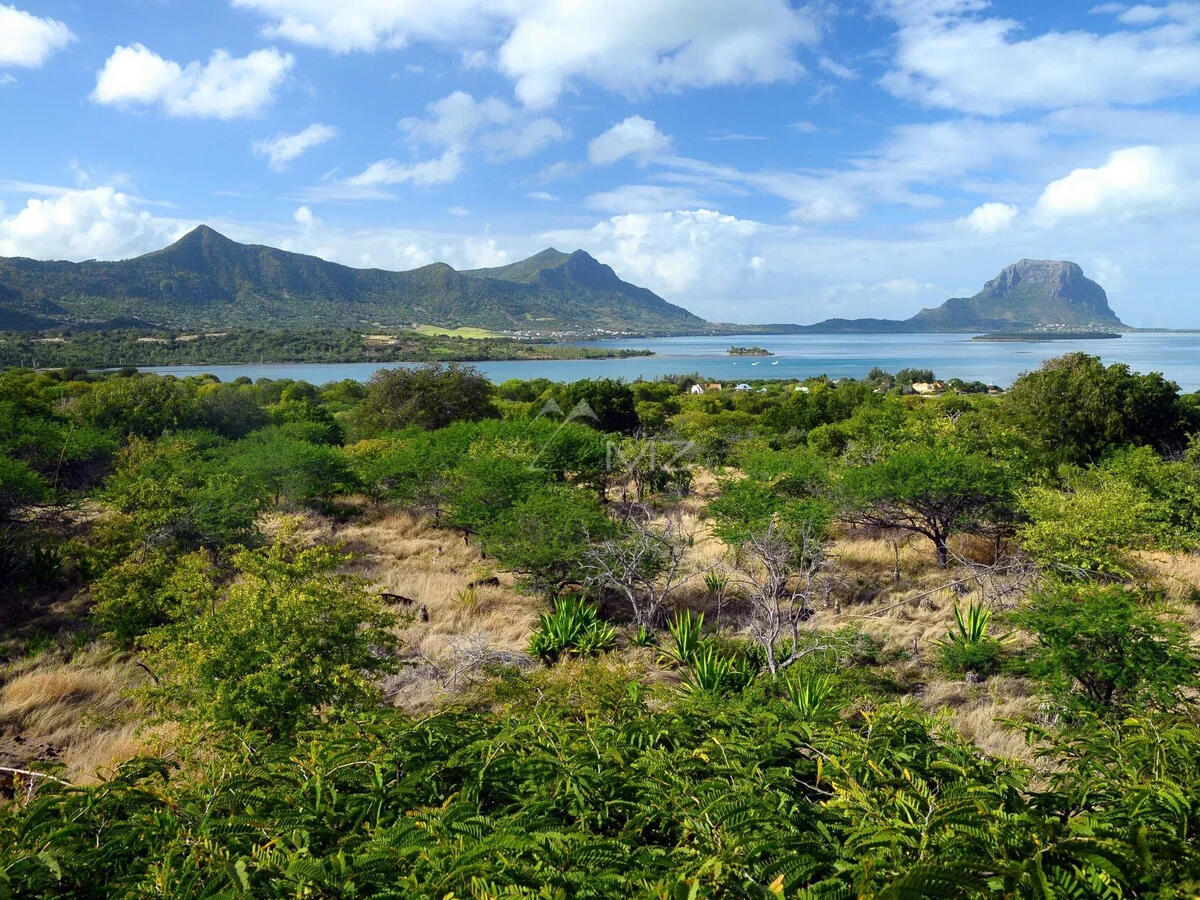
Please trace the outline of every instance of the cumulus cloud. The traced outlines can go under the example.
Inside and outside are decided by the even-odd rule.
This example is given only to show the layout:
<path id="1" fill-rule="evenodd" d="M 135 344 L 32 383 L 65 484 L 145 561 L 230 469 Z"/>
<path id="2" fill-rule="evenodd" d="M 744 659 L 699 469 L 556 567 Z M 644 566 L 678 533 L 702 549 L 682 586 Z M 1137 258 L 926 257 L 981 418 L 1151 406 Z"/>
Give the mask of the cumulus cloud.
<path id="1" fill-rule="evenodd" d="M 141 43 L 116 47 L 98 75 L 92 98 L 97 103 L 125 108 L 158 105 L 170 116 L 227 119 L 257 115 L 274 100 L 275 94 L 294 65 L 294 57 L 273 49 L 258 50 L 238 59 L 222 50 L 215 51 L 206 63 L 194 61 L 184 66 L 159 56 Z"/>
<path id="2" fill-rule="evenodd" d="M 760 223 L 704 209 L 618 214 L 584 231 L 555 231 L 543 236 L 544 241 L 553 245 L 588 247 L 602 261 L 612 266 L 623 278 L 649 287 L 669 297 L 680 298 L 701 285 L 706 293 L 742 288 L 764 270 L 767 263 L 757 241 L 768 229 Z"/>
<path id="3" fill-rule="evenodd" d="M 268 35 L 341 53 L 401 48 L 413 41 L 453 42 L 471 39 L 488 33 L 503 13 L 502 7 L 487 0 L 439 0 L 432 2 L 417 0 L 342 0 L 334 4 L 327 0 L 233 0 L 233 6 L 255 11 L 269 20 L 263 31 Z"/>
<path id="4" fill-rule="evenodd" d="M 811 13 L 781 0 L 655 0 L 613 0 L 567 3 L 556 0 L 440 0 L 436 3 L 389 0 L 343 0 L 335 5 L 317 0 L 234 0 L 234 4 L 267 17 L 266 34 L 341 52 L 401 47 L 412 41 L 458 44 L 485 41 L 496 46 L 497 67 L 514 81 L 517 95 L 528 107 L 547 107 L 579 79 L 625 94 L 736 83 L 767 83 L 792 78 L 804 71 L 795 57 L 797 46 L 817 41 L 819 28 Z"/>
<path id="5" fill-rule="evenodd" d="M 339 133 L 336 127 L 320 123 L 314 123 L 295 133 L 280 132 L 269 138 L 254 141 L 252 145 L 253 152 L 259 156 L 265 156 L 271 169 L 277 171 L 285 170 L 287 165 L 310 149 L 335 138 Z"/>
<path id="6" fill-rule="evenodd" d="M 32 198 L 12 216 L 0 219 L 0 256 L 22 256 L 79 260 L 94 258 L 124 258 L 157 249 L 181 236 L 191 224 L 154 216 L 138 204 L 134 197 L 109 185 L 83 190 L 67 190 L 46 199 Z"/>
<path id="7" fill-rule="evenodd" d="M 456 91 L 428 105 L 427 117 L 408 117 L 400 121 L 400 129 L 419 142 L 464 152 L 475 143 L 494 159 L 507 159 L 527 157 L 566 137 L 566 130 L 551 118 L 530 115 L 494 97 L 477 100 L 468 92 Z"/>
<path id="8" fill-rule="evenodd" d="M 54 53 L 76 40 L 75 36 L 63 22 L 47 17 L 39 17 L 10 5 L 0 4 L 0 66 L 40 67 Z"/>
<path id="9" fill-rule="evenodd" d="M 959 224 L 980 235 L 991 235 L 1011 228 L 1018 214 L 1018 208 L 1012 205 L 998 202 L 987 202 L 975 208 L 971 213 L 959 220 Z"/>
<path id="10" fill-rule="evenodd" d="M 457 179 L 463 168 L 461 152 L 455 148 L 449 148 L 439 157 L 429 160 L 412 163 L 402 163 L 392 159 L 379 160 L 368 166 L 363 172 L 345 179 L 344 184 L 352 188 L 377 188 L 384 185 L 407 184 L 422 187 L 428 187 L 448 183 Z"/>
<path id="11" fill-rule="evenodd" d="M 368 199 L 389 196 L 380 190 L 381 186 L 401 184 L 427 187 L 454 182 L 465 170 L 465 157 L 475 147 L 494 160 L 504 160 L 531 156 L 568 135 L 561 125 L 550 118 L 532 115 L 494 97 L 478 100 L 465 91 L 456 91 L 429 104 L 425 117 L 407 117 L 399 121 L 400 128 L 416 146 L 429 146 L 440 149 L 440 155 L 429 159 L 406 163 L 390 158 L 375 161 L 359 174 L 310 189 L 309 196 L 331 199 Z"/>
<path id="12" fill-rule="evenodd" d="M 302 205 L 295 210 L 293 214 L 293 219 L 295 223 L 305 230 L 310 230 L 321 224 L 321 220 L 314 214 L 308 206 Z"/>
<path id="13" fill-rule="evenodd" d="M 656 122 L 634 115 L 614 125 L 589 143 L 588 152 L 589 161 L 596 165 L 610 165 L 628 157 L 633 157 L 643 165 L 653 156 L 667 152 L 671 146 L 671 139 L 657 129 Z"/>
<path id="14" fill-rule="evenodd" d="M 1082 31 L 1051 31 L 1024 38 L 1021 23 L 1013 19 L 978 16 L 985 3 L 936 0 L 893 0 L 888 6 L 900 25 L 897 52 L 893 67 L 880 82 L 896 96 L 929 105 L 988 115 L 1002 115 L 1021 109 L 1061 109 L 1078 105 L 1143 104 L 1193 91 L 1200 87 L 1200 19 L 1193 4 L 1171 4 L 1165 7 L 1134 7 L 1119 18 L 1126 27 L 1104 34 Z M 1152 10 L 1154 15 L 1138 15 L 1139 10 Z"/>
<path id="15" fill-rule="evenodd" d="M 1181 198 L 1176 164 L 1157 146 L 1137 146 L 1119 150 L 1110 154 L 1103 165 L 1093 168 L 1078 168 L 1066 176 L 1047 185 L 1035 205 L 1034 214 L 1037 221 L 1049 224 L 1064 218 L 1102 214 L 1122 214 L 1175 205 Z"/>
<path id="16" fill-rule="evenodd" d="M 520 15 L 499 53 L 499 68 L 515 80 L 517 96 L 532 107 L 550 105 L 576 78 L 586 79 L 612 91 L 633 94 L 645 91 L 744 83 L 768 83 L 793 78 L 803 71 L 793 52 L 798 44 L 815 42 L 819 30 L 810 15 L 782 0 L 743 0 L 737 4 L 719 0 L 609 0 L 603 3 L 564 3 L 542 0 Z"/>

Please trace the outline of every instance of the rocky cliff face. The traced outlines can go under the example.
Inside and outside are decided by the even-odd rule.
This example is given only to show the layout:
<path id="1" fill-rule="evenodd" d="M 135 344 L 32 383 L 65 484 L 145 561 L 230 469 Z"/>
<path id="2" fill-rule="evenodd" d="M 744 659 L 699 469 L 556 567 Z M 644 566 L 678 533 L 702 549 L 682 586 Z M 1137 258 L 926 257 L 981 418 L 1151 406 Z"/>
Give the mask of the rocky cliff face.
<path id="1" fill-rule="evenodd" d="M 1067 261 L 1022 259 L 1004 269 L 975 295 L 968 298 L 952 298 L 935 308 L 928 308 L 905 320 L 857 319 L 833 319 L 808 326 L 795 326 L 787 330 L 824 333 L 917 332 L 1008 332 L 1061 330 L 1113 331 L 1127 328 L 1109 306 L 1105 291 L 1099 284 L 1087 278 L 1077 264 Z"/>
<path id="2" fill-rule="evenodd" d="M 932 330 L 1017 330 L 1061 327 L 1086 329 L 1123 328 L 1123 324 L 1109 306 L 1105 291 L 1100 285 L 1084 276 L 1081 268 L 1074 262 L 1024 259 L 1007 267 L 971 298 L 953 298 L 937 308 L 923 310 L 906 322 L 916 327 Z"/>

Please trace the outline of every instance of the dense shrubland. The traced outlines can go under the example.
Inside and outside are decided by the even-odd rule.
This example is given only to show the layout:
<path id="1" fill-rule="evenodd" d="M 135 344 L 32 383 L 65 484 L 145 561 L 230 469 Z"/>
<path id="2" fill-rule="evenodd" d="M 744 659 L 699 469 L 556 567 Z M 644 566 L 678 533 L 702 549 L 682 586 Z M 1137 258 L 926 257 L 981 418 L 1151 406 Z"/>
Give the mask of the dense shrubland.
<path id="1" fill-rule="evenodd" d="M 915 398 L 900 389 L 926 372 L 690 395 L 691 376 L 650 383 L 510 381 L 494 388 L 468 368 L 382 372 L 365 385 L 12 370 L 0 377 L 0 565 L 5 584 L 0 695 L 0 892 L 15 896 L 982 896 L 1192 896 L 1200 886 L 1200 742 L 1195 551 L 1200 537 L 1200 404 L 1163 379 L 1075 354 L 1049 363 L 998 398 L 972 390 Z M 88 776 L 34 732 L 51 714 L 35 692 L 56 687 L 58 729 L 84 677 L 113 669 L 124 681 L 70 727 L 131 735 Z M 424 535 L 420 550 L 389 550 L 394 572 L 445 557 L 461 587 L 397 594 L 369 529 L 396 529 L 401 515 Z M 989 726 L 1012 736 L 1005 755 L 987 752 L 944 696 L 1022 712 Z M 490 646 L 481 623 L 507 617 L 521 624 L 504 646 Z M 438 657 L 430 638 L 449 619 L 462 623 Z M 399 699 L 423 676 L 439 687 L 417 704 Z"/>

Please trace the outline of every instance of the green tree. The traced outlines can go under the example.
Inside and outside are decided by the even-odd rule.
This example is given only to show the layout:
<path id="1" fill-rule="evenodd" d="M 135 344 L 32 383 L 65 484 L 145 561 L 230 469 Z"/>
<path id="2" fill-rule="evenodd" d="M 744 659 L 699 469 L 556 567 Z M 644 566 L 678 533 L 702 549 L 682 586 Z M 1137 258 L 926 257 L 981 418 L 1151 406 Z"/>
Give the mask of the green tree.
<path id="1" fill-rule="evenodd" d="M 47 495 L 49 486 L 41 475 L 33 471 L 25 463 L 0 455 L 0 522 L 7 521 L 11 515 L 13 510 L 21 506 L 40 501 Z"/>
<path id="2" fill-rule="evenodd" d="M 199 391 L 197 402 L 197 420 L 202 427 L 228 438 L 240 438 L 265 426 L 269 420 L 268 414 L 250 393 L 241 386 L 230 384 L 215 384 Z"/>
<path id="3" fill-rule="evenodd" d="M 134 440 L 121 452 L 115 472 L 106 485 L 103 496 L 119 511 L 126 514 L 138 539 L 150 545 L 172 545 L 185 549 L 207 547 L 215 549 L 252 540 L 255 533 L 254 523 L 262 499 L 244 479 L 212 460 L 203 446 L 204 432 L 163 439 L 157 442 Z"/>
<path id="4" fill-rule="evenodd" d="M 531 465 L 527 456 L 507 455 L 474 450 L 469 457 L 463 460 L 449 474 L 449 487 L 446 494 L 447 506 L 445 523 L 463 532 L 464 538 L 477 534 L 515 504 L 539 490 L 546 480 L 546 476 Z"/>
<path id="5" fill-rule="evenodd" d="M 196 551 L 177 559 L 164 548 L 151 548 L 148 552 L 131 555 L 103 573 L 90 587 L 94 605 L 91 614 L 100 627 L 122 646 L 130 647 L 137 638 L 153 629 L 173 622 L 203 614 L 215 594 L 215 568 L 211 554 L 205 551 Z"/>
<path id="6" fill-rule="evenodd" d="M 378 698 L 376 675 L 396 669 L 394 619 L 363 583 L 338 572 L 349 558 L 328 547 L 294 550 L 282 542 L 265 549 L 242 551 L 232 560 L 237 577 L 206 614 L 178 622 L 147 637 L 154 669 L 161 675 L 158 696 L 184 716 L 218 724 L 231 723 L 278 735 L 287 734 L 328 705 L 351 708 Z"/>
<path id="7" fill-rule="evenodd" d="M 1106 713 L 1124 709 L 1171 708 L 1184 700 L 1188 689 L 1196 687 L 1200 658 L 1181 624 L 1157 616 L 1147 598 L 1123 586 L 1087 584 L 1056 587 L 1038 596 L 1013 619 L 1034 636 L 1036 643 L 1030 652 L 1031 670 L 1044 681 L 1052 697 L 1067 710 Z"/>
<path id="8" fill-rule="evenodd" d="M 240 442 L 231 449 L 228 461 L 230 469 L 242 477 L 256 495 L 270 497 L 277 506 L 282 499 L 294 504 L 307 504 L 353 490 L 358 484 L 344 453 L 338 448 L 296 439 L 282 429 L 270 427 Z"/>
<path id="9" fill-rule="evenodd" d="M 617 379 L 602 378 L 598 379 L 583 379 L 560 386 L 553 393 L 562 412 L 571 421 L 592 426 L 604 431 L 631 434 L 636 430 L 639 424 L 633 391 L 629 385 Z"/>
<path id="10" fill-rule="evenodd" d="M 356 424 L 367 435 L 416 425 L 426 429 L 442 428 L 456 421 L 474 421 L 498 415 L 493 402 L 494 389 L 490 382 L 473 368 L 456 365 L 429 364 L 421 367 L 380 370 L 373 375 L 367 384 L 365 397 L 356 412 Z"/>
<path id="11" fill-rule="evenodd" d="M 1061 577 L 1088 578 L 1097 576 L 1122 579 L 1136 577 L 1141 569 L 1130 551 L 1150 545 L 1153 539 L 1152 507 L 1144 493 L 1124 479 L 1092 473 L 1077 474 L 1063 491 L 1044 486 L 1030 488 L 1020 496 L 1020 506 L 1026 521 L 1017 528 L 1017 535 L 1022 548 L 1044 568 L 1057 572 Z"/>
<path id="12" fill-rule="evenodd" d="M 614 532 L 614 526 L 594 497 L 576 488 L 564 485 L 548 485 L 517 502 L 483 530 L 482 541 L 483 547 L 507 569 L 527 576 L 537 585 L 556 592 L 565 584 L 582 580 L 585 574 L 584 567 L 592 542 L 604 540 Z"/>
<path id="13" fill-rule="evenodd" d="M 1004 468 L 982 455 L 961 450 L 946 443 L 930 447 L 902 446 L 875 463 L 846 470 L 841 481 L 846 503 L 844 515 L 852 523 L 905 530 L 926 536 L 935 545 L 938 567 L 945 568 L 948 562 L 947 541 L 953 530 L 972 530 L 1008 502 L 1012 485 Z"/>
<path id="14" fill-rule="evenodd" d="M 1105 367 L 1098 358 L 1078 352 L 1046 361 L 1041 368 L 1017 378 L 1006 398 L 1006 407 L 1021 429 L 1034 439 L 1050 462 L 1084 464 L 1095 462 L 1112 449 L 1130 444 L 1151 446 L 1159 450 L 1180 451 L 1186 444 L 1188 434 L 1199 427 L 1194 408 L 1181 400 L 1178 386 L 1157 373 L 1137 374 L 1121 363 Z"/>
<path id="15" fill-rule="evenodd" d="M 84 423 L 125 435 L 156 437 L 168 431 L 189 427 L 197 422 L 197 406 L 193 389 L 187 384 L 174 378 L 151 375 L 139 375 L 127 378 L 110 378 L 94 385 L 76 401 L 75 412 Z"/>

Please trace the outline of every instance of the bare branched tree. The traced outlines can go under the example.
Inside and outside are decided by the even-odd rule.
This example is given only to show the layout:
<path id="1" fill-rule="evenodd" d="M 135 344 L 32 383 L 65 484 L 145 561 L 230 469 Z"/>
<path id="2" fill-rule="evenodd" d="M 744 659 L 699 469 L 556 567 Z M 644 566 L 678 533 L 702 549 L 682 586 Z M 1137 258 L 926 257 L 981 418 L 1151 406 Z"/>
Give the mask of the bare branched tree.
<path id="1" fill-rule="evenodd" d="M 967 571 L 967 576 L 959 581 L 968 589 L 972 587 L 979 592 L 981 603 L 994 610 L 1012 609 L 1035 588 L 1041 575 L 1035 563 L 1027 556 L 1018 551 L 1008 555 L 1000 555 L 991 563 L 981 563 L 959 554 L 952 554 L 956 564 Z"/>
<path id="2" fill-rule="evenodd" d="M 816 639 L 816 629 L 806 625 L 813 616 L 815 598 L 822 593 L 827 581 L 823 576 L 828 565 L 827 544 L 818 533 L 806 528 L 790 539 L 780 532 L 775 523 L 771 523 L 766 530 L 753 535 L 745 542 L 741 561 L 733 578 L 741 588 L 747 602 L 749 627 L 752 637 L 764 650 L 768 670 L 774 675 L 812 653 L 829 648 Z"/>
<path id="3" fill-rule="evenodd" d="M 667 605 L 671 595 L 697 573 L 686 568 L 687 550 L 694 540 L 677 520 L 671 519 L 664 524 L 657 525 L 638 517 L 632 516 L 626 519 L 625 535 L 592 545 L 584 564 L 588 583 L 603 589 L 615 591 L 628 601 L 636 624 L 647 627 L 660 627 L 666 619 Z"/>

